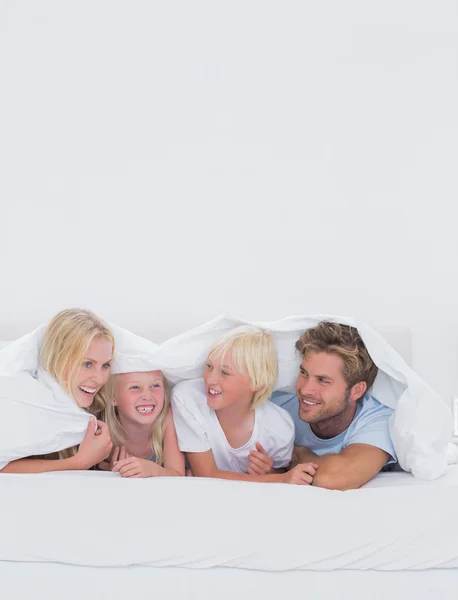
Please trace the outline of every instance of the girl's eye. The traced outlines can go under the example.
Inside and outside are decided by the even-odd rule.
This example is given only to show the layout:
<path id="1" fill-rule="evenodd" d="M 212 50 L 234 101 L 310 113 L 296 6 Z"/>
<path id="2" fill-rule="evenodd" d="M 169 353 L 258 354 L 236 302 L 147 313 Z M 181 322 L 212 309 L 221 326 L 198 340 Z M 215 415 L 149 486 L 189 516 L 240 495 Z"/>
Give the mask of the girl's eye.
<path id="1" fill-rule="evenodd" d="M 231 374 L 223 370 L 221 371 L 223 375 L 229 376 Z"/>
<path id="2" fill-rule="evenodd" d="M 213 369 L 212 368 L 211 364 L 207 363 L 206 364 L 206 368 L 209 370 Z"/>
<path id="3" fill-rule="evenodd" d="M 90 366 L 91 368 L 92 363 L 90 361 L 87 361 L 83 362 L 83 367 L 89 368 Z"/>

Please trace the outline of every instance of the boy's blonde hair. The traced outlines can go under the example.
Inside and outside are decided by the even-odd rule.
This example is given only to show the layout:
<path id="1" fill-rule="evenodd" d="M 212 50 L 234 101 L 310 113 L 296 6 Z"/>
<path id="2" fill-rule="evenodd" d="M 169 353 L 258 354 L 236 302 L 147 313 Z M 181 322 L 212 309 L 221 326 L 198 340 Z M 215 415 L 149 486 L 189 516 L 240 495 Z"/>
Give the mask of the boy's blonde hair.
<path id="1" fill-rule="evenodd" d="M 114 337 L 106 324 L 91 311 L 76 308 L 62 311 L 55 316 L 49 324 L 46 330 L 40 354 L 40 364 L 75 401 L 72 385 L 75 376 L 83 361 L 88 348 L 92 341 L 99 335 L 112 342 L 114 352 Z M 106 386 L 103 386 L 96 394 L 92 403 L 86 411 L 97 416 L 104 410 L 107 404 Z"/>
<path id="2" fill-rule="evenodd" d="M 208 355 L 209 360 L 217 359 L 222 362 L 228 353 L 230 353 L 234 369 L 238 372 L 248 376 L 253 388 L 257 388 L 253 395 L 251 406 L 256 408 L 271 396 L 278 374 L 278 364 L 275 344 L 271 334 L 267 331 L 251 326 L 240 326 L 229 331 L 214 344 Z"/>
<path id="3" fill-rule="evenodd" d="M 165 420 L 170 403 L 169 390 L 167 382 L 162 374 L 164 394 L 164 402 L 162 410 L 152 425 L 150 440 L 152 452 L 155 457 L 155 462 L 163 467 L 164 456 L 163 458 L 163 442 L 164 436 Z M 115 398 L 116 384 L 116 379 L 117 375 L 112 375 L 109 382 L 110 398 L 105 413 L 105 420 L 108 425 L 112 441 L 114 446 L 121 446 L 126 444 L 124 431 L 119 416 L 117 407 L 112 403 Z"/>

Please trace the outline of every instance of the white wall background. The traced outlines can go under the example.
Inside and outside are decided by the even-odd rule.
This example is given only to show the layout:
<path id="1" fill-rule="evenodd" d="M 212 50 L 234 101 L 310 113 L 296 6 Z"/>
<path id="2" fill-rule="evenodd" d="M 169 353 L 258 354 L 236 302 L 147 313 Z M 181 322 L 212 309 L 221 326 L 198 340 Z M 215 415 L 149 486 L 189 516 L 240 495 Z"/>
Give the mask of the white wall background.
<path id="1" fill-rule="evenodd" d="M 458 316 L 456 208 L 458 151 L 457 2 L 452 0 L 312 1 L 233 0 L 229 1 L 68 0 L 2 1 L 0 5 L 0 262 L 0 339 L 20 336 L 64 307 L 82 305 L 121 325 L 158 341 L 225 312 L 252 319 L 272 319 L 294 313 L 334 313 L 355 316 L 377 326 L 412 327 L 415 367 L 445 398 L 458 391 Z"/>

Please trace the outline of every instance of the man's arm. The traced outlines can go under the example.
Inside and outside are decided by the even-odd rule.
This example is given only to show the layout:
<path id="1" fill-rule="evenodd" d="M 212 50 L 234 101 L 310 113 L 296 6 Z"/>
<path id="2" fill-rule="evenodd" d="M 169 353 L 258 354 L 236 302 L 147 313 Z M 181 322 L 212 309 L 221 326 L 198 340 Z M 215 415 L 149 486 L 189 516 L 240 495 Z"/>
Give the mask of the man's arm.
<path id="1" fill-rule="evenodd" d="M 383 467 L 390 458 L 389 454 L 377 447 L 367 444 L 354 443 L 346 447 L 338 454 L 333 454 L 318 456 L 305 447 L 295 446 L 293 456 L 292 465 L 308 462 L 313 462 L 319 465 L 313 480 L 312 485 L 319 487 L 341 491 L 359 488 L 373 478 Z"/>

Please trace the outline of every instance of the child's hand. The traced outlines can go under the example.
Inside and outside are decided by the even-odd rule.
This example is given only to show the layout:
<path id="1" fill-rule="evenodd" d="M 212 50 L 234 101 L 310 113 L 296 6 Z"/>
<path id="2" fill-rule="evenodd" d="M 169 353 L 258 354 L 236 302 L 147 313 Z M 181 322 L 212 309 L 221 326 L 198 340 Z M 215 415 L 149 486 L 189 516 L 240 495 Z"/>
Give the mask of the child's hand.
<path id="1" fill-rule="evenodd" d="M 318 465 L 314 463 L 303 463 L 299 464 L 289 471 L 283 475 L 285 483 L 301 485 L 308 485 L 312 484 L 313 480 L 313 476 L 315 475 Z"/>
<path id="2" fill-rule="evenodd" d="M 255 475 L 263 475 L 267 474 L 272 473 L 273 461 L 269 456 L 261 444 L 257 441 L 256 446 L 257 450 L 251 450 L 248 459 L 248 474 Z"/>
<path id="3" fill-rule="evenodd" d="M 161 468 L 154 462 L 132 456 L 117 461 L 113 468 L 113 472 L 119 472 L 122 477 L 137 478 L 151 477 L 154 476 L 159 475 Z"/>
<path id="4" fill-rule="evenodd" d="M 124 446 L 115 446 L 112 451 L 109 460 L 106 460 L 98 464 L 99 469 L 106 471 L 112 471 L 117 461 L 123 460 L 132 456 L 126 449 Z"/>
<path id="5" fill-rule="evenodd" d="M 91 419 L 88 425 L 87 431 L 75 457 L 78 469 L 88 469 L 94 465 L 101 462 L 108 457 L 112 447 L 112 442 L 107 424 L 101 421 L 97 421 L 98 430 L 94 432 L 94 421 Z"/>

